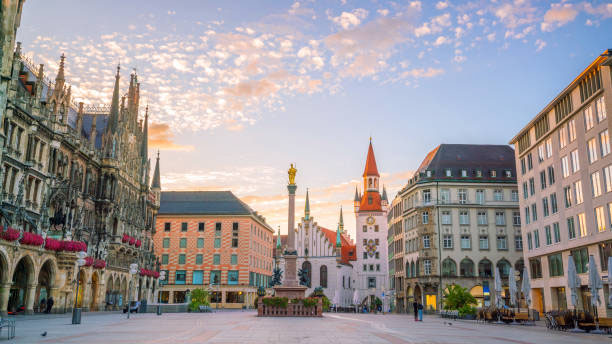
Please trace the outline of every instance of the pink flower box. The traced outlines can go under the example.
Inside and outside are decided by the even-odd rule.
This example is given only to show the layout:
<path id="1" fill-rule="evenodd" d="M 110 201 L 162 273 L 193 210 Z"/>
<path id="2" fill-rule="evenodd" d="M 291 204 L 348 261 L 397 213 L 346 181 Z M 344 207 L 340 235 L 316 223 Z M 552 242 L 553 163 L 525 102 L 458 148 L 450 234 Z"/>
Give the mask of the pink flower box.
<path id="1" fill-rule="evenodd" d="M 139 248 L 140 247 L 142 243 L 141 244 L 141 240 L 136 240 L 135 245 L 136 248 Z"/>
<path id="2" fill-rule="evenodd" d="M 130 236 L 126 235 L 128 234 L 123 234 L 122 238 L 122 242 L 125 243 L 126 243 L 130 240 Z"/>
<path id="3" fill-rule="evenodd" d="M 41 246 L 44 242 L 44 241 L 43 237 L 37 234 L 29 232 L 25 232 L 24 231 L 23 236 L 20 240 L 20 243 L 24 245 L 39 246 Z"/>
<path id="4" fill-rule="evenodd" d="M 0 233 L 0 237 L 5 240 L 8 241 L 12 242 L 17 240 L 18 239 L 20 235 L 19 231 L 14 229 L 10 227 L 8 227 L 7 230 Z"/>
<path id="5" fill-rule="evenodd" d="M 136 243 L 136 239 L 132 237 L 130 237 L 129 241 L 129 245 L 134 245 Z"/>
<path id="6" fill-rule="evenodd" d="M 62 250 L 69 252 L 74 252 L 85 251 L 87 250 L 87 246 L 88 245 L 83 242 L 77 241 L 63 241 L 61 242 L 62 248 L 61 246 Z"/>
<path id="7" fill-rule="evenodd" d="M 94 258 L 89 256 L 85 258 L 85 262 L 84 266 L 92 266 L 94 262 Z"/>
<path id="8" fill-rule="evenodd" d="M 56 240 L 57 239 L 49 238 L 50 237 L 46 238 L 45 247 L 45 249 L 53 251 L 60 251 L 62 246 L 60 241 Z"/>
<path id="9" fill-rule="evenodd" d="M 93 263 L 93 267 L 97 269 L 102 269 L 106 267 L 106 261 L 98 259 L 96 259 Z"/>

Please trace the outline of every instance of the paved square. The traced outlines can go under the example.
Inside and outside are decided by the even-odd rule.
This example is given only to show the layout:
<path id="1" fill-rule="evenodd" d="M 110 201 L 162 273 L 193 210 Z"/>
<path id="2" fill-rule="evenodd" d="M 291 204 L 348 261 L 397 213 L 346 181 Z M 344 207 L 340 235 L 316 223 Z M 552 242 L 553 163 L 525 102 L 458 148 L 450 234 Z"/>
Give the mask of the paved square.
<path id="1" fill-rule="evenodd" d="M 426 317 L 424 322 L 416 323 L 407 315 L 373 315 L 334 313 L 326 315 L 322 318 L 258 318 L 253 311 L 220 311 L 216 313 L 177 313 L 158 316 L 151 314 L 135 314 L 128 321 L 123 313 L 83 313 L 82 325 L 70 325 L 71 316 L 39 316 L 17 319 L 17 337 L 10 342 L 19 343 L 225 343 L 352 343 L 451 343 L 455 344 L 472 343 L 553 343 L 557 344 L 574 343 L 590 344 L 610 341 L 610 337 L 585 334 L 580 335 L 548 330 L 540 325 L 536 327 L 480 324 L 469 321 L 455 321 L 449 326 L 447 321 L 436 316 Z M 46 338 L 40 335 L 47 330 Z"/>

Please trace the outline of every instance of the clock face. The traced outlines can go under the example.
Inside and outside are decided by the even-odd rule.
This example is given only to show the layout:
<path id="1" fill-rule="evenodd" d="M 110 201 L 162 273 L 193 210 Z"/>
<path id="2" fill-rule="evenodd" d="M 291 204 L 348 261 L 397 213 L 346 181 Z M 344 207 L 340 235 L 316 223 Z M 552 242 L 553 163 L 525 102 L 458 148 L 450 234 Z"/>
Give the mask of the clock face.
<path id="1" fill-rule="evenodd" d="M 367 223 L 370 225 L 373 225 L 375 223 L 375 219 L 371 216 L 370 215 L 367 219 Z"/>

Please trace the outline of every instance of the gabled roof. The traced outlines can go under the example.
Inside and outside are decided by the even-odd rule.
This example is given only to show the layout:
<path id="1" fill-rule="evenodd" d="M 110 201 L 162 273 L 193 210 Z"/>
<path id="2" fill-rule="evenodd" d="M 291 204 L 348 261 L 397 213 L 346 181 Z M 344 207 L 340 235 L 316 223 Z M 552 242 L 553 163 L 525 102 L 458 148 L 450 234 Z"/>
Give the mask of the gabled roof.
<path id="1" fill-rule="evenodd" d="M 346 234 L 342 233 L 341 236 L 341 262 L 348 265 L 350 261 L 356 261 L 357 257 L 356 256 L 356 247 L 351 241 Z M 333 247 L 335 247 L 336 239 L 336 232 L 323 227 L 319 227 Z"/>
<path id="2" fill-rule="evenodd" d="M 365 168 L 364 171 L 363 176 L 379 176 L 378 172 L 375 158 L 371 141 L 370 141 L 367 155 Z"/>
<path id="3" fill-rule="evenodd" d="M 379 192 L 373 191 L 366 191 L 361 199 L 359 208 L 359 212 L 370 211 L 382 211 L 381 196 Z M 371 198 L 371 203 L 369 202 Z"/>
<path id="4" fill-rule="evenodd" d="M 166 215 L 191 214 L 196 215 L 255 215 L 254 211 L 247 205 L 239 199 L 230 191 L 169 191 L 161 193 L 159 215 Z"/>
<path id="5" fill-rule="evenodd" d="M 420 176 L 420 180 L 437 179 L 435 180 L 444 179 L 452 180 L 463 179 L 475 179 L 492 182 L 512 181 L 516 183 L 516 172 L 514 150 L 509 145 L 486 145 L 464 144 L 441 144 L 428 153 L 418 169 Z M 461 170 L 467 170 L 467 177 L 461 177 Z M 505 177 L 505 171 L 511 171 L 511 177 Z M 451 170 L 451 177 L 446 177 L 446 170 Z M 496 177 L 492 176 L 491 171 L 496 171 Z M 477 176 L 477 171 L 480 171 L 481 176 Z M 429 170 L 430 176 L 426 175 Z"/>

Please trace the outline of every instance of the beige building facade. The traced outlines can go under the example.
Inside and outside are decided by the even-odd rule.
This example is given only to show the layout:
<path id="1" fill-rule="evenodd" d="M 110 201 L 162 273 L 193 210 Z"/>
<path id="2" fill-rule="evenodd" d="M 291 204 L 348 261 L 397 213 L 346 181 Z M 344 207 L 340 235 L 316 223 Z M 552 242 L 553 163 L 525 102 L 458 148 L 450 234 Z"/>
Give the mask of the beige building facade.
<path id="1" fill-rule="evenodd" d="M 442 144 L 428 154 L 415 174 L 399 192 L 394 201 L 389 220 L 394 233 L 395 293 L 399 312 L 402 304 L 408 312 L 412 312 L 412 304 L 415 300 L 422 303 L 428 310 L 439 310 L 444 289 L 453 283 L 466 288 L 476 297 L 479 306 L 487 306 L 493 303 L 493 277 L 497 266 L 506 289 L 510 266 L 522 272 L 523 265 L 520 214 L 518 210 L 518 194 L 512 148 L 508 146 L 482 145 L 456 145 Z M 504 299 L 510 297 L 504 292 Z"/>
<path id="2" fill-rule="evenodd" d="M 598 308 L 599 314 L 612 315 L 612 310 L 608 300 L 607 259 L 612 253 L 612 158 L 610 152 L 609 130 L 612 119 L 606 116 L 612 113 L 612 64 L 611 51 L 607 50 L 596 59 L 559 94 L 530 122 L 510 141 L 516 148 L 516 162 L 519 172 L 520 205 L 523 222 L 524 259 L 529 263 L 532 281 L 534 308 L 541 311 L 572 308 L 570 293 L 567 287 L 567 264 L 570 257 L 574 260 L 582 284 L 577 307 L 592 312 L 593 308 L 588 301 L 588 261 L 590 256 L 594 256 L 605 287 L 599 292 L 602 303 Z"/>

